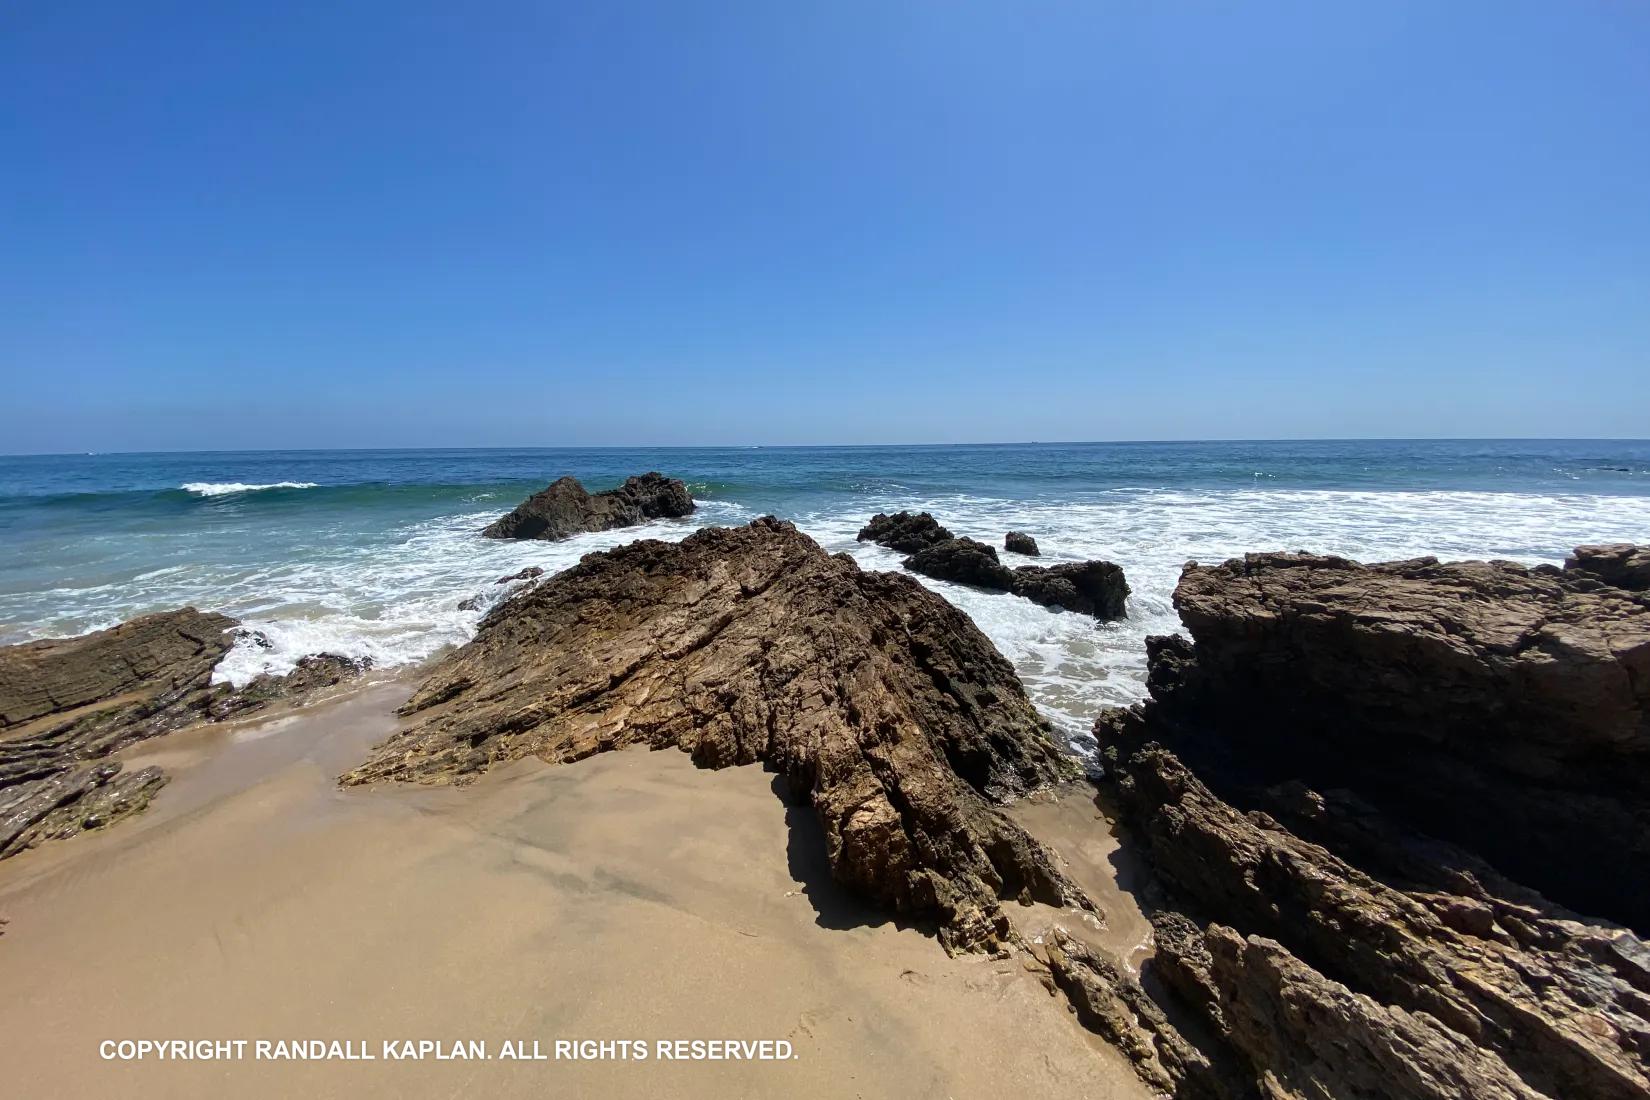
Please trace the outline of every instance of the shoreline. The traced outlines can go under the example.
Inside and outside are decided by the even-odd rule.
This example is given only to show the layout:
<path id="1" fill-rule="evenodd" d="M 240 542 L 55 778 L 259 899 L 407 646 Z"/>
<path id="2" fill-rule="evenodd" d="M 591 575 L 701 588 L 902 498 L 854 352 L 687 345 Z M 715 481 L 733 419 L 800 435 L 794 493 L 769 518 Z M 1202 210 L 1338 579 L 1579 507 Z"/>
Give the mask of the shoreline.
<path id="1" fill-rule="evenodd" d="M 282 714 L 170 733 L 125 751 L 129 766 L 162 762 L 174 777 L 146 812 L 114 828 L 33 850 L 0 864 L 0 966 L 16 994 L 0 1006 L 0 1032 L 18 1041 L 7 1066 L 18 1087 L 33 1093 L 115 1091 L 123 1095 L 220 1095 L 227 1081 L 241 1095 L 386 1095 L 483 1089 L 490 1095 L 542 1094 L 544 1087 L 671 1095 L 978 1095 L 1011 1090 L 1125 1097 L 1148 1095 L 1121 1054 L 1077 1024 L 1020 958 L 948 957 L 933 936 L 890 919 L 832 883 L 815 822 L 774 797 L 775 776 L 757 767 L 700 770 L 680 751 L 635 749 L 559 766 L 524 758 L 463 787 L 339 788 L 334 777 L 395 727 L 394 708 L 413 688 L 406 672 Z M 208 1039 L 346 1037 L 375 1049 L 381 1040 L 452 1038 L 488 1041 L 488 1060 L 174 1062 L 101 1060 L 99 1042 L 164 1036 Z M 610 1039 L 723 1038 L 788 1040 L 796 1058 L 768 1063 L 497 1059 L 502 1040 Z M 1081 821 L 1095 812 L 1081 788 L 1026 808 L 1035 816 Z M 1061 916 L 1025 910 L 1027 921 Z"/>

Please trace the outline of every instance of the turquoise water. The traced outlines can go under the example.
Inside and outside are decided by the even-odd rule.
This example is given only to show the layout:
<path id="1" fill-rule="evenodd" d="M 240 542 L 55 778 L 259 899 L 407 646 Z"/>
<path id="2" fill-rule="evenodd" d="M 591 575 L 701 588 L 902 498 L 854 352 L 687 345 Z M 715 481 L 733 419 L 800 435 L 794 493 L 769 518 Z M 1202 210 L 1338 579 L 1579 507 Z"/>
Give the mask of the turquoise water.
<path id="1" fill-rule="evenodd" d="M 1128 622 L 1104 626 L 1017 599 L 931 583 L 972 615 L 1018 667 L 1038 705 L 1077 737 L 1101 706 L 1140 697 L 1145 634 L 1175 629 L 1170 593 L 1182 562 L 1269 549 L 1306 549 L 1374 559 L 1426 554 L 1556 562 L 1576 542 L 1650 540 L 1650 441 L 1378 441 L 1017 445 L 939 447 L 342 451 L 0 457 L 0 643 L 82 632 L 144 612 L 187 603 L 237 616 L 266 633 L 273 647 L 238 646 L 219 673 L 237 681 L 323 648 L 404 665 L 467 638 L 480 614 L 456 608 L 469 595 L 501 596 L 492 579 L 530 564 L 562 569 L 587 551 L 645 536 L 679 538 L 703 523 L 737 523 L 768 512 L 792 519 L 829 549 L 852 551 L 868 568 L 898 568 L 895 554 L 853 541 L 858 528 L 873 511 L 927 508 L 955 531 L 997 543 L 1009 527 L 1030 531 L 1052 561 L 1101 556 L 1122 563 L 1134 588 Z M 548 544 L 483 541 L 479 528 L 555 477 L 573 473 L 595 490 L 650 468 L 685 479 L 702 505 L 694 518 Z"/>

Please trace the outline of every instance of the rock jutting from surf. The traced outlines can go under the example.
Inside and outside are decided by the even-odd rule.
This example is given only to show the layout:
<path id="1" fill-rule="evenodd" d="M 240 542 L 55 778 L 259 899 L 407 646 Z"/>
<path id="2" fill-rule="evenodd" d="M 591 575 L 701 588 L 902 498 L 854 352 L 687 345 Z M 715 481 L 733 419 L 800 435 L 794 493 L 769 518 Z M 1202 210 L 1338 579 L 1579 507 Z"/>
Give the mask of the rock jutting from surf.
<path id="1" fill-rule="evenodd" d="M 655 519 L 687 517 L 696 506 L 685 484 L 680 479 L 668 478 L 657 471 L 629 478 L 617 489 L 591 494 L 572 476 L 563 476 L 481 531 L 488 538 L 558 540 L 577 534 L 639 525 Z"/>
<path id="2" fill-rule="evenodd" d="M 1101 620 L 1121 619 L 1127 616 L 1127 598 L 1130 591 L 1122 568 L 1110 562 L 1094 560 L 1053 565 L 1008 567 L 1002 564 L 994 547 L 971 538 L 955 536 L 929 513 L 876 514 L 857 535 L 860 542 L 868 540 L 911 555 L 904 563 L 905 568 L 933 578 L 1019 596 L 1043 605 L 1089 615 Z M 1030 555 L 1039 553 L 1034 540 L 1015 531 L 1007 539 L 1013 552 Z"/>

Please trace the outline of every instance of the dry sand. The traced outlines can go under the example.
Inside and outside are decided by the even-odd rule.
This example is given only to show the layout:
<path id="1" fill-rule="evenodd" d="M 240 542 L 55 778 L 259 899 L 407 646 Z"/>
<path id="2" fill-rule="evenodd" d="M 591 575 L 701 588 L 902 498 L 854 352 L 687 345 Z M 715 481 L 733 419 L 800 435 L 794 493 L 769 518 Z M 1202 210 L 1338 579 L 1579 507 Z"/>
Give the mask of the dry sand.
<path id="1" fill-rule="evenodd" d="M 105 832 L 57 843 L 0 864 L 0 1056 L 0 1093 L 10 1096 L 610 1096 L 1145 1097 L 1121 1055 L 1081 1029 L 1018 960 L 949 959 L 931 937 L 886 921 L 831 885 L 812 812 L 782 805 L 770 775 L 753 768 L 700 771 L 677 751 L 611 753 L 568 767 L 523 760 L 466 789 L 338 789 L 332 781 L 392 729 L 408 684 L 391 680 L 283 718 L 186 732 L 143 745 L 127 759 L 164 764 L 175 777 L 148 812 Z M 483 1040 L 495 1056 L 505 1039 L 553 1053 L 555 1040 L 717 1038 L 790 1040 L 796 1057 L 778 1062 L 557 1061 L 104 1061 L 102 1039 L 337 1039 L 381 1055 L 383 1040 Z M 1126 957 L 1145 927 L 1111 881 L 1110 849 L 1091 802 L 1078 796 L 1017 811 L 1068 855 L 1073 873 L 1109 905 L 1111 928 L 1089 933 Z M 1031 922 L 1078 919 L 1052 911 L 1025 914 Z"/>

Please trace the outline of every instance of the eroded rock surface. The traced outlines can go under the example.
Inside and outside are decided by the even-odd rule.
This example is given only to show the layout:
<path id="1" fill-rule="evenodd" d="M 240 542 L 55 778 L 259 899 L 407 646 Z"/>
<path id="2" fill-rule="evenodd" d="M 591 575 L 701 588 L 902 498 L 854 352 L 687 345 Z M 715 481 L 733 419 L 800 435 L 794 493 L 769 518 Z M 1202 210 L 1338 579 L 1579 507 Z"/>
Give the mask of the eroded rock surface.
<path id="1" fill-rule="evenodd" d="M 1566 572 L 1595 577 L 1603 583 L 1638 592 L 1650 591 L 1650 547 L 1630 544 L 1579 546 L 1563 565 Z"/>
<path id="2" fill-rule="evenodd" d="M 235 619 L 187 608 L 141 617 L 90 635 L 0 647 L 0 859 L 44 841 L 103 826 L 143 809 L 167 779 L 157 767 L 124 772 L 119 761 L 106 758 L 130 744 L 191 725 L 251 712 L 277 701 L 297 701 L 360 674 L 366 664 L 333 655 L 306 656 L 289 677 L 261 676 L 243 689 L 211 684 L 212 671 L 239 635 Z"/>
<path id="3" fill-rule="evenodd" d="M 1011 934 L 999 902 L 1015 898 L 1062 904 L 1081 898 L 1040 846 L 994 804 L 1074 773 L 1028 701 L 1011 667 L 965 615 L 908 576 L 863 571 L 846 555 L 830 556 L 790 524 L 767 518 L 737 529 L 705 528 L 678 544 L 647 540 L 595 554 L 490 612 L 473 641 L 442 660 L 402 710 L 409 724 L 342 782 L 464 783 L 494 764 L 531 755 L 559 763 L 633 745 L 681 749 L 705 768 L 764 763 L 782 775 L 793 795 L 810 803 L 823 826 L 832 874 L 841 883 L 894 911 L 937 920 L 942 941 L 950 948 L 992 946 Z"/>
<path id="4" fill-rule="evenodd" d="M 878 513 L 858 532 L 857 541 L 871 541 L 901 553 L 913 554 L 937 543 L 953 539 L 953 534 L 939 523 L 929 512 L 913 513 L 903 511 L 892 515 Z"/>
<path id="5" fill-rule="evenodd" d="M 627 479 L 620 488 L 590 495 L 574 477 L 562 477 L 484 529 L 482 535 L 493 538 L 558 540 L 576 534 L 638 525 L 654 519 L 682 517 L 693 513 L 695 505 L 684 483 L 653 471 Z"/>
<path id="6" fill-rule="evenodd" d="M 1511 877 L 1573 908 L 1650 929 L 1650 875 L 1622 875 L 1622 866 L 1650 866 L 1650 597 L 1505 562 L 1440 563 L 1432 559 L 1369 565 L 1328 557 L 1269 553 L 1185 571 L 1174 598 L 1197 654 L 1184 683 L 1158 694 L 1165 716 L 1187 733 L 1174 747 L 1200 768 L 1196 749 L 1263 784 L 1296 778 L 1316 789 L 1349 788 L 1400 820 L 1472 850 Z"/>
<path id="7" fill-rule="evenodd" d="M 1501 563 L 1401 562 L 1375 566 L 1297 555 L 1262 555 L 1185 572 L 1175 600 L 1193 637 L 1151 639 L 1148 703 L 1107 713 L 1097 722 L 1104 800 L 1147 872 L 1156 946 L 1146 985 L 1166 1013 L 1112 1014 L 1135 1032 L 1123 1049 L 1150 1047 L 1141 1075 L 1176 1096 L 1205 1095 L 1212 1081 L 1225 1095 L 1306 1098 L 1650 1098 L 1650 951 L 1630 930 L 1606 918 L 1629 916 L 1637 882 L 1587 894 L 1616 908 L 1585 916 L 1530 888 L 1528 874 L 1562 886 L 1574 883 L 1571 863 L 1630 865 L 1630 779 L 1601 773 L 1641 768 L 1642 699 L 1638 669 L 1650 605 L 1589 578 Z M 1488 831 L 1538 831 L 1556 804 L 1575 847 L 1524 852 L 1519 875 L 1485 851 Z M 1115 977 L 1068 956 L 1062 988 L 1106 991 Z M 1185 1039 L 1191 1025 L 1213 1073 L 1157 1053 Z M 1461 821 L 1495 796 L 1489 829 Z M 1591 799 L 1578 785 L 1591 781 L 1609 796 Z M 1407 769 L 1408 797 L 1393 797 Z M 1233 1055 L 1245 1071 L 1220 1070 Z M 1127 1004 L 1132 989 L 1108 995 Z"/>

